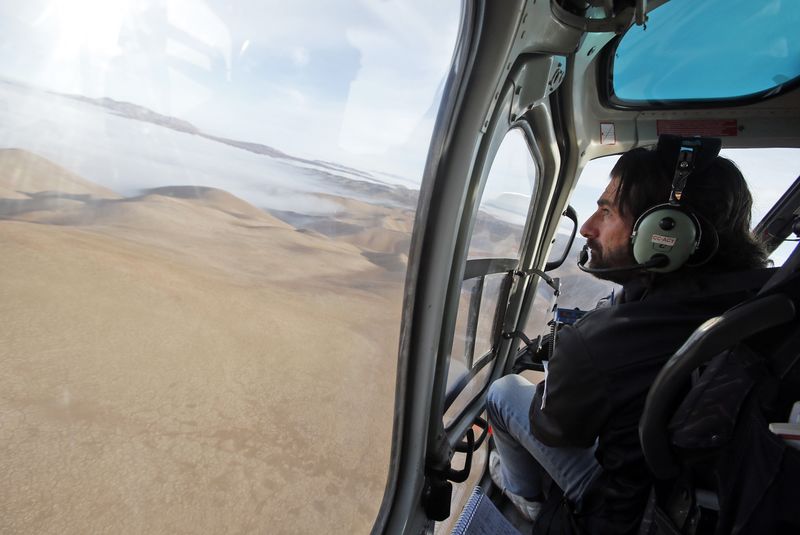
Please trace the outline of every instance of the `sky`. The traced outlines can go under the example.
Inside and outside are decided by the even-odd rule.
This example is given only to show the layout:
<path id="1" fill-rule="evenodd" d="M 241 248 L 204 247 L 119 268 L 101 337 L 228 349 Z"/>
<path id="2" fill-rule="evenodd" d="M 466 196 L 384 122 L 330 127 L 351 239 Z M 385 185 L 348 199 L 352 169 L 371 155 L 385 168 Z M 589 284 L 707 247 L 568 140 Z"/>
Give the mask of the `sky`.
<path id="1" fill-rule="evenodd" d="M 0 2 L 0 76 L 54 91 L 127 101 L 188 121 L 213 134 L 266 144 L 300 157 L 325 159 L 366 168 L 421 176 L 439 97 L 451 61 L 459 23 L 461 5 L 458 0 L 361 0 L 349 2 L 233 0 L 29 0 L 22 2 Z"/>

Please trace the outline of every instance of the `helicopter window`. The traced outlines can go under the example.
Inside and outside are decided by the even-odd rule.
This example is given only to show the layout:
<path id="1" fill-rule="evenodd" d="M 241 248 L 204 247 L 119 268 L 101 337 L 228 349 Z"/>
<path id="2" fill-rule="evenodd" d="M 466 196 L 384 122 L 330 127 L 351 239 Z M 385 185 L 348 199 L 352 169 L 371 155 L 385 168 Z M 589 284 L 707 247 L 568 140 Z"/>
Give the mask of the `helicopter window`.
<path id="1" fill-rule="evenodd" d="M 720 155 L 732 160 L 740 169 L 747 180 L 753 197 L 752 224 L 755 227 L 795 180 L 800 172 L 800 149 L 794 148 L 750 148 L 746 149 L 725 149 L 721 151 Z M 784 242 L 770 254 L 770 259 L 775 266 L 781 266 L 793 249 L 794 242 Z"/>
<path id="2" fill-rule="evenodd" d="M 483 193 L 469 248 L 468 258 L 517 257 L 536 178 L 536 168 L 523 133 L 516 127 L 507 133 L 494 158 Z"/>
<path id="3" fill-rule="evenodd" d="M 489 379 L 496 335 L 496 323 L 505 306 L 509 288 L 509 271 L 515 269 L 528 211 L 535 185 L 537 169 L 524 135 L 520 129 L 512 129 L 505 136 L 496 154 L 489 172 L 470 241 L 468 266 L 482 263 L 486 267 L 472 275 L 467 274 L 462 286 L 449 367 L 446 404 L 450 409 L 448 414 L 455 414 L 481 391 Z"/>
<path id="4" fill-rule="evenodd" d="M 492 348 L 492 322 L 497 305 L 497 297 L 501 292 L 501 284 L 506 274 L 495 274 L 480 278 L 466 280 L 462 285 L 462 297 L 459 308 L 452 354 L 454 359 L 466 366 L 472 367 L 476 359 L 489 352 Z"/>
<path id="5" fill-rule="evenodd" d="M 0 4 L 0 349 L 1 533 L 313 533 L 325 524 L 342 533 L 368 533 L 378 513 L 389 470 L 400 327 L 409 244 L 429 142 L 456 41 L 461 2 L 265 2 L 257 0 L 34 0 Z"/>
<path id="6" fill-rule="evenodd" d="M 725 100 L 773 94 L 775 88 L 796 80 L 800 74 L 800 35 L 797 31 L 800 20 L 800 3 L 791 1 L 754 2 L 750 0 L 721 0 L 698 2 L 691 0 L 672 0 L 650 12 L 646 26 L 634 26 L 620 39 L 612 58 L 613 100 L 629 104 L 671 101 Z"/>

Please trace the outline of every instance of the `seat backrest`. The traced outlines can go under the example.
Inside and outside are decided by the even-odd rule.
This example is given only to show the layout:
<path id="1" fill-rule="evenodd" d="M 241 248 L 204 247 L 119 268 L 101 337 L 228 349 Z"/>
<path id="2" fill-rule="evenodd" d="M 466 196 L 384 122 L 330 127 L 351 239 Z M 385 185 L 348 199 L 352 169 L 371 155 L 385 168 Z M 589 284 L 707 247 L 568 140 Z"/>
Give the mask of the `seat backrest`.
<path id="1" fill-rule="evenodd" d="M 783 487 L 788 472 L 798 481 L 800 472 L 800 451 L 786 455 L 784 443 L 768 431 L 766 415 L 772 416 L 784 383 L 794 381 L 800 373 L 800 274 L 800 245 L 764 286 L 756 297 L 703 324 L 670 359 L 661 371 L 650 389 L 639 427 L 641 443 L 648 466 L 656 478 L 683 485 L 705 475 L 706 481 L 724 482 L 727 488 L 715 489 L 720 495 L 720 524 L 735 532 L 733 526 L 753 525 L 766 526 L 757 508 L 763 508 L 762 498 L 768 493 L 779 494 L 770 498 L 774 509 L 781 501 L 781 496 L 795 487 Z M 700 379 L 685 393 L 691 377 L 700 367 L 705 367 Z M 797 392 L 789 392 L 786 402 L 800 397 Z M 787 522 L 782 516 L 776 525 Z"/>

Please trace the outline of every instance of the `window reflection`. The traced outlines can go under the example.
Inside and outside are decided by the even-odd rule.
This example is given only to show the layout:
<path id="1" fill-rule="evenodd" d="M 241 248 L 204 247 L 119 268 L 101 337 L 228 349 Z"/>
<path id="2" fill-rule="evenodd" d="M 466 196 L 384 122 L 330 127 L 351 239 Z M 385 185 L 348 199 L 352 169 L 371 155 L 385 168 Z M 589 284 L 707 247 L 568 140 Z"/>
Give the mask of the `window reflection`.
<path id="1" fill-rule="evenodd" d="M 0 264 L 0 362 L 0 439 L 5 446 L 0 465 L 5 491 L 0 498 L 0 533 L 312 532 L 324 523 L 346 533 L 368 532 L 374 521 L 385 487 L 391 443 L 396 362 L 404 279 L 418 190 L 438 101 L 437 91 L 449 67 L 461 8 L 456 2 L 333 4 L 160 0 L 35 0 L 0 5 L 0 238 L 4 250 Z"/>
<path id="2" fill-rule="evenodd" d="M 503 257 L 514 258 L 518 256 L 527 215 L 534 190 L 537 171 L 523 133 L 518 129 L 512 129 L 506 135 L 493 161 L 484 190 L 472 235 L 469 250 L 469 258 L 482 258 Z"/>

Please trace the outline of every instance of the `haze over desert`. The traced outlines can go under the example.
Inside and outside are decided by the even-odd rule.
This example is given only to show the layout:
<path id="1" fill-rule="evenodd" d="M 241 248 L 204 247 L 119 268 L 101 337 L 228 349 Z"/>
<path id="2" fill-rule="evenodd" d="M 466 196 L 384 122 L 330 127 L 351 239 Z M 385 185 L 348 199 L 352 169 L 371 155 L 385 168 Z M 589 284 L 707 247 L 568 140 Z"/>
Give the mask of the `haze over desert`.
<path id="1" fill-rule="evenodd" d="M 281 533 L 307 533 L 324 522 L 342 532 L 368 532 L 376 514 L 387 471 L 403 275 L 376 264 L 403 262 L 411 222 L 408 214 L 329 195 L 327 201 L 341 204 L 341 220 L 352 231 L 339 241 L 310 230 L 301 231 L 220 189 L 166 186 L 126 198 L 71 173 L 44 158 L 20 149 L 0 151 L 0 278 L 2 391 L 2 510 L 0 531 L 27 533 L 233 533 L 262 531 L 264 526 L 276 526 Z"/>

